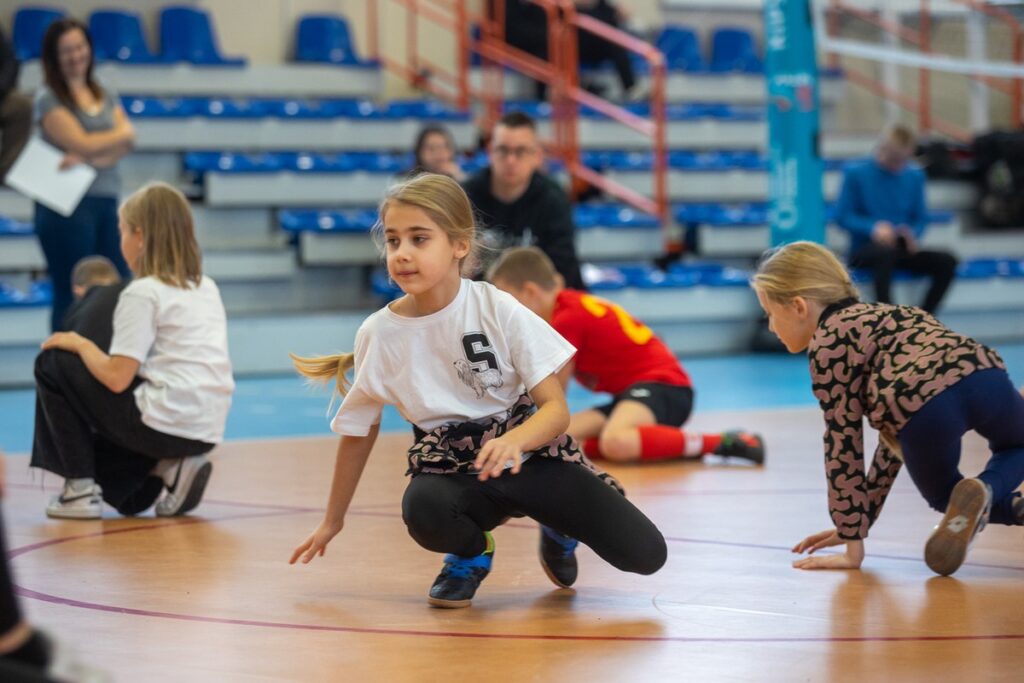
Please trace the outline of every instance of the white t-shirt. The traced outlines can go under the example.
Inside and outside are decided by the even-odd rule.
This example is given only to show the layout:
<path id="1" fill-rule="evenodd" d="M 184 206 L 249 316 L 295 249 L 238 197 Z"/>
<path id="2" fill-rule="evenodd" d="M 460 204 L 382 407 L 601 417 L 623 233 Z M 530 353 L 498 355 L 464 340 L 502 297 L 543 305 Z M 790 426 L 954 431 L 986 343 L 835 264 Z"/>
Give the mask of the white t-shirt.
<path id="1" fill-rule="evenodd" d="M 145 380 L 133 392 L 145 425 L 163 433 L 209 443 L 219 443 L 222 439 L 234 386 L 227 344 L 226 315 L 217 286 L 210 277 L 203 276 L 199 285 L 185 289 L 165 284 L 153 276 L 133 280 L 121 293 L 115 310 L 110 354 L 132 358 L 140 362 L 139 376 Z"/>
<path id="2" fill-rule="evenodd" d="M 509 295 L 487 283 L 462 280 L 458 294 L 448 306 L 430 315 L 414 318 L 399 316 L 386 307 L 368 317 L 357 332 L 355 346 L 355 379 L 331 424 L 332 430 L 342 435 L 363 436 L 379 421 L 383 405 L 394 404 L 405 419 L 427 432 L 444 424 L 464 422 L 504 414 L 521 395 L 564 366 L 575 354 L 575 348 L 544 321 Z"/>

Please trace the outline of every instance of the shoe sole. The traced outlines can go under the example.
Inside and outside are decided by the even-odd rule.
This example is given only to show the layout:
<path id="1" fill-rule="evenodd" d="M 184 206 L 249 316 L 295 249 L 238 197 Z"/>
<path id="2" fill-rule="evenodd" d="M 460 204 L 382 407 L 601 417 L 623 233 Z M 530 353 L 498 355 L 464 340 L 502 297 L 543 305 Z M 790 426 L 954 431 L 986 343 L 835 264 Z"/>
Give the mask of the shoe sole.
<path id="1" fill-rule="evenodd" d="M 468 607 L 472 604 L 472 599 L 458 600 L 446 600 L 428 596 L 428 603 L 432 606 L 444 609 L 455 609 Z"/>
<path id="2" fill-rule="evenodd" d="M 195 473 L 193 480 L 181 506 L 176 511 L 163 513 L 157 516 L 168 517 L 184 515 L 197 507 L 200 503 L 206 487 L 212 473 L 212 463 L 206 462 Z"/>
<path id="3" fill-rule="evenodd" d="M 956 485 L 951 495 L 947 510 L 940 524 L 932 534 L 926 543 L 924 555 L 925 562 L 930 569 L 941 576 L 950 576 L 964 563 L 969 545 L 975 534 L 985 509 L 988 494 L 985 485 L 977 479 L 964 479 Z"/>
<path id="4" fill-rule="evenodd" d="M 77 511 L 73 510 L 52 511 L 47 508 L 46 513 L 47 518 L 62 519 L 89 520 L 96 520 L 102 518 L 102 512 L 94 512 L 86 510 Z"/>
<path id="5" fill-rule="evenodd" d="M 51 519 L 103 519 L 103 512 L 51 512 L 47 510 L 45 515 Z"/>

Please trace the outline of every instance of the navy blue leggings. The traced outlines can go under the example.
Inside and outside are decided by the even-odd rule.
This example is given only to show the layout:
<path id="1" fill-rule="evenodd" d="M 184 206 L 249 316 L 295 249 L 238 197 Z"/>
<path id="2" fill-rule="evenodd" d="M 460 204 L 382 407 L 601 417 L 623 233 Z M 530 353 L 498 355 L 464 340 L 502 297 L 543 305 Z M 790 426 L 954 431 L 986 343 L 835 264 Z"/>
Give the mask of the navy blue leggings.
<path id="1" fill-rule="evenodd" d="M 990 522 L 1011 525 L 1017 524 L 1012 509 L 1014 499 L 1022 494 L 1015 491 L 1024 479 L 1024 400 L 1010 380 L 1006 372 L 1000 369 L 987 369 L 973 373 L 928 401 L 899 433 L 905 465 L 913 481 L 930 506 L 941 512 L 945 511 L 953 488 L 964 477 L 959 470 L 962 436 L 972 429 L 988 441 L 992 454 L 984 470 L 978 477 L 992 488 L 993 500 Z"/>
<path id="2" fill-rule="evenodd" d="M 71 276 L 74 265 L 81 259 L 89 256 L 100 255 L 110 258 L 124 279 L 131 275 L 121 253 L 116 197 L 85 196 L 71 216 L 65 217 L 39 204 L 35 205 L 35 227 L 53 285 L 53 307 L 51 315 L 51 330 L 61 330 L 65 311 L 72 303 Z"/>

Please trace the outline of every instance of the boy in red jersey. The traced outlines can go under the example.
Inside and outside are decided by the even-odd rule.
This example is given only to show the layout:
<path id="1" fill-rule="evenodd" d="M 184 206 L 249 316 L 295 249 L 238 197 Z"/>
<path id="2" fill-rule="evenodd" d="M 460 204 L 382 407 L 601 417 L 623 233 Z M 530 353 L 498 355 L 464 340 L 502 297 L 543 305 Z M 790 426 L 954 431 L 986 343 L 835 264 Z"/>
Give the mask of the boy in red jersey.
<path id="1" fill-rule="evenodd" d="M 572 415 L 568 433 L 583 444 L 587 455 L 617 461 L 656 461 L 684 458 L 697 458 L 707 454 L 738 457 L 760 464 L 764 461 L 764 442 L 759 435 L 734 430 L 720 434 L 702 434 L 681 430 L 694 405 L 691 380 L 669 348 L 647 327 L 616 304 L 577 290 L 567 289 L 548 257 L 536 247 L 508 249 L 489 271 L 489 280 L 552 325 L 578 352 L 558 373 L 565 386 L 572 375 L 589 390 L 612 394 L 613 401 Z"/>

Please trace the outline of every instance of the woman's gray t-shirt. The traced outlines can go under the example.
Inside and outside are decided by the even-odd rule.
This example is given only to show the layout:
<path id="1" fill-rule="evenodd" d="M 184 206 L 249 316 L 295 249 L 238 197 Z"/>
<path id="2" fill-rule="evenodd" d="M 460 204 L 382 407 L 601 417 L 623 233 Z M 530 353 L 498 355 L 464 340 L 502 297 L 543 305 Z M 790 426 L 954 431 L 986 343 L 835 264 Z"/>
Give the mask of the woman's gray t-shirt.
<path id="1" fill-rule="evenodd" d="M 102 85 L 103 99 L 100 111 L 93 116 L 77 108 L 69 110 L 87 132 L 99 132 L 111 130 L 114 126 L 114 112 L 120 101 L 115 91 Z M 97 176 L 86 195 L 91 196 L 116 198 L 120 195 L 121 183 L 117 164 L 109 168 L 97 169 Z M 49 143 L 59 147 L 55 142 L 47 137 L 41 126 L 42 118 L 53 109 L 65 106 L 50 88 L 44 85 L 36 93 L 34 103 L 33 121 L 39 128 L 41 136 Z"/>

